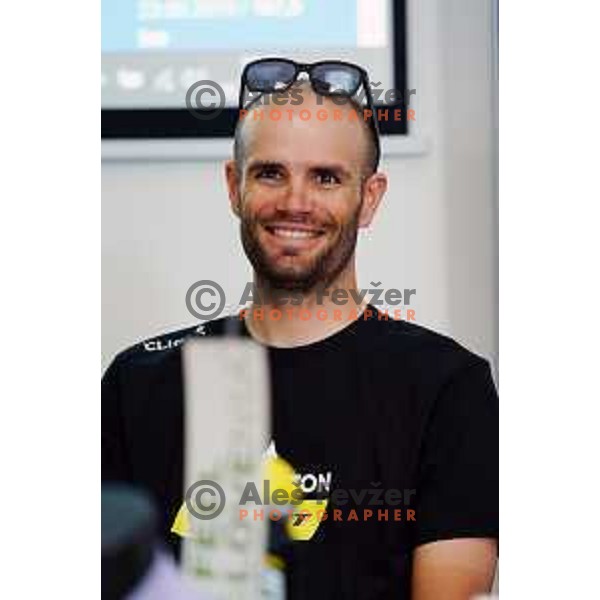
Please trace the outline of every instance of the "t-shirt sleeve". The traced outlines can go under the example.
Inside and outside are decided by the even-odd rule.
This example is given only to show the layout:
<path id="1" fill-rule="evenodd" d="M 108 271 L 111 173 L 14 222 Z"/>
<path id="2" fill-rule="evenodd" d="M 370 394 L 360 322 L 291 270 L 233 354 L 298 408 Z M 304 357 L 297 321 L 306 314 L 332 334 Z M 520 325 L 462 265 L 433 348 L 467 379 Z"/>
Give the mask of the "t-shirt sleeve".
<path id="1" fill-rule="evenodd" d="M 498 398 L 487 361 L 479 359 L 458 372 L 444 387 L 440 393 L 428 424 L 422 448 L 416 518 L 417 531 L 416 545 L 444 539 L 472 537 L 498 538 L 498 490 L 499 448 Z"/>
<path id="2" fill-rule="evenodd" d="M 101 387 L 101 415 L 102 426 L 101 441 L 102 481 L 127 481 L 129 477 L 129 468 L 127 458 L 123 424 L 122 405 L 121 407 L 120 364 L 118 357 L 110 365 L 102 378 Z"/>

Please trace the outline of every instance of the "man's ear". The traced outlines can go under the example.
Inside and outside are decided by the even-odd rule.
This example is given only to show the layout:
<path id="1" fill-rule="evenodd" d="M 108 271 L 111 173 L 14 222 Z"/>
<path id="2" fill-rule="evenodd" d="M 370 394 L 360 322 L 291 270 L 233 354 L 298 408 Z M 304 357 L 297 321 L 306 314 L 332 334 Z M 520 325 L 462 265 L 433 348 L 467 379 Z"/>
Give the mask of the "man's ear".
<path id="1" fill-rule="evenodd" d="M 359 227 L 363 228 L 368 227 L 371 223 L 379 205 L 387 189 L 387 176 L 383 173 L 377 172 L 368 177 L 364 182 L 362 193 L 363 199 L 361 211 L 359 217 Z"/>
<path id="2" fill-rule="evenodd" d="M 239 180 L 237 166 L 234 160 L 228 160 L 225 165 L 225 173 L 228 191 L 228 194 L 231 207 L 235 215 L 239 217 L 240 213 L 240 182 Z"/>

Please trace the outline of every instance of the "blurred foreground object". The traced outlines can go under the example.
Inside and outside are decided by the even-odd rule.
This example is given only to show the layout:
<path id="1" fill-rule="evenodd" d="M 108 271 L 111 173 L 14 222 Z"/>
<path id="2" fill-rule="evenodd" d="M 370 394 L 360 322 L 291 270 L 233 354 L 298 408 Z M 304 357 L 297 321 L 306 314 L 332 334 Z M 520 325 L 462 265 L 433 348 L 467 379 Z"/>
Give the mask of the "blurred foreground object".
<path id="1" fill-rule="evenodd" d="M 150 570 L 145 577 L 132 593 L 127 596 L 125 600 L 209 600 L 209 596 L 200 593 L 178 568 L 171 557 L 162 553 L 157 553 Z"/>
<path id="2" fill-rule="evenodd" d="M 157 550 L 157 516 L 154 506 L 148 497 L 139 491 L 123 484 L 104 484 L 102 488 L 102 537 L 101 542 L 102 564 L 102 591 L 101 596 L 103 600 L 199 600 L 206 598 L 193 589 L 177 570 L 172 560 Z"/>
<path id="3" fill-rule="evenodd" d="M 248 338 L 243 338 L 232 331 L 220 339 L 190 339 L 182 346 L 184 385 L 185 442 L 184 461 L 184 496 L 189 519 L 177 526 L 187 532 L 183 540 L 183 567 L 202 591 L 218 600 L 259 599 L 261 594 L 261 576 L 267 544 L 267 520 L 242 519 L 240 502 L 250 481 L 262 490 L 263 468 L 262 454 L 269 443 L 269 421 L 270 399 L 268 361 L 265 349 Z"/>

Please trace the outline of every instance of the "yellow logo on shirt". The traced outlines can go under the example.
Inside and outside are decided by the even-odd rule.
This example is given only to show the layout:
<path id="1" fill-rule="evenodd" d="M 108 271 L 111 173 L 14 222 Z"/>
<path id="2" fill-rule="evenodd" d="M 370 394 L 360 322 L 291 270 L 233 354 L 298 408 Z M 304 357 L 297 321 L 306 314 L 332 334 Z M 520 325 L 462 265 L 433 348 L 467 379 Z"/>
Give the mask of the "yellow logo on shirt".
<path id="1" fill-rule="evenodd" d="M 290 539 L 296 541 L 306 541 L 311 539 L 316 532 L 321 521 L 318 517 L 318 513 L 326 508 L 327 500 L 302 500 L 293 504 L 293 511 L 285 523 L 285 530 Z M 274 490 L 283 490 L 291 497 L 297 497 L 298 483 L 299 478 L 289 463 L 277 455 L 272 443 L 265 456 L 264 465 L 264 479 L 270 482 L 270 488 Z M 185 501 L 180 508 L 171 527 L 171 531 L 183 538 L 193 537 L 193 531 L 191 525 L 191 516 Z"/>

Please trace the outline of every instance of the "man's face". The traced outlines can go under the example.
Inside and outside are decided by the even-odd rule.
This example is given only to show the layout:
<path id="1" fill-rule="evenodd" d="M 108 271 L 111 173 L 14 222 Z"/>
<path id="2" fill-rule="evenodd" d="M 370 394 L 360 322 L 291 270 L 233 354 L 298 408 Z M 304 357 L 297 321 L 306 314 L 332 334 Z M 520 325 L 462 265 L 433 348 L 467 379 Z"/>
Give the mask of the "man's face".
<path id="1" fill-rule="evenodd" d="M 317 110 L 332 110 L 328 104 L 317 106 L 307 95 L 300 109 L 311 110 L 312 119 L 301 121 L 297 110 L 289 121 L 285 108 L 281 113 L 286 117 L 274 122 L 263 108 L 263 121 L 246 122 L 246 158 L 238 185 L 238 201 L 237 212 L 241 221 L 241 233 L 244 249 L 257 274 L 274 289 L 309 291 L 318 285 L 328 286 L 348 264 L 354 254 L 363 203 L 362 192 L 366 143 L 364 125 L 358 122 L 335 121 L 330 117 L 322 122 L 316 119 Z"/>

